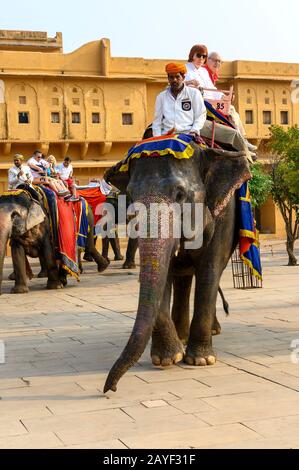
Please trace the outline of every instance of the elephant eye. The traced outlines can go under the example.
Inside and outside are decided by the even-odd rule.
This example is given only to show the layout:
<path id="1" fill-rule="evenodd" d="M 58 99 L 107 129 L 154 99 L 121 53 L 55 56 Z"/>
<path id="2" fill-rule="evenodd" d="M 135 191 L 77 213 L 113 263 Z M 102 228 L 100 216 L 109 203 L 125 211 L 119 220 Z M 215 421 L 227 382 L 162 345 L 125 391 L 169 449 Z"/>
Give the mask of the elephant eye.
<path id="1" fill-rule="evenodd" d="M 176 188 L 176 191 L 175 200 L 177 203 L 181 203 L 185 201 L 186 199 L 186 193 L 185 188 L 184 188 L 180 186 Z"/>

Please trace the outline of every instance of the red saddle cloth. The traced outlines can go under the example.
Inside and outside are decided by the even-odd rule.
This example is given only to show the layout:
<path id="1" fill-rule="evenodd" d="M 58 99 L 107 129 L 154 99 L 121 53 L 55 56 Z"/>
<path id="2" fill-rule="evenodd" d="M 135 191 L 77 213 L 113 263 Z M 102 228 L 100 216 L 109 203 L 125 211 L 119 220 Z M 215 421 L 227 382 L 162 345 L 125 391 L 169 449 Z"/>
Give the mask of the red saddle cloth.
<path id="1" fill-rule="evenodd" d="M 76 230 L 74 213 L 73 204 L 68 202 L 61 198 L 57 198 L 58 224 L 58 232 L 59 252 L 62 262 L 63 267 L 72 275 L 78 279 L 79 271 L 77 262 L 76 239 Z"/>
<path id="2" fill-rule="evenodd" d="M 89 205 L 90 206 L 91 206 L 94 217 L 94 223 L 96 224 L 101 217 L 101 210 L 102 204 L 106 201 L 106 197 L 101 191 L 99 187 L 90 187 L 92 188 L 77 189 L 77 194 L 85 199 Z"/>

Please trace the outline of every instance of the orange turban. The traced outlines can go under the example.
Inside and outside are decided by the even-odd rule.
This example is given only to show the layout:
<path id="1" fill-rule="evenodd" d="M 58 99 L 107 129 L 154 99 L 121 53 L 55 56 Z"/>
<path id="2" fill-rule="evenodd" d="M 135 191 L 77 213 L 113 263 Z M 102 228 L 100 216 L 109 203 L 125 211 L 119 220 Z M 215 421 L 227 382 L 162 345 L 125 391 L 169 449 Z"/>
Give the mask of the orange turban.
<path id="1" fill-rule="evenodd" d="M 186 66 L 184 64 L 172 63 L 168 63 L 165 69 L 167 74 L 175 74 L 180 73 L 185 75 L 187 72 Z"/>

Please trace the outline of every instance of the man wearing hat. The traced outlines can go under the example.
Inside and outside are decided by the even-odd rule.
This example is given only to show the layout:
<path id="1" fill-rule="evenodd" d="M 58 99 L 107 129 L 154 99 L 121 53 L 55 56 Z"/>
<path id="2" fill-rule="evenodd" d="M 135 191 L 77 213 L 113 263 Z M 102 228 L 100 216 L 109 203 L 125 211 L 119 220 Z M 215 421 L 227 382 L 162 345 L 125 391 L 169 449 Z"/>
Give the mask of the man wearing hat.
<path id="1" fill-rule="evenodd" d="M 16 154 L 14 157 L 14 166 L 8 170 L 8 187 L 11 191 L 15 189 L 22 184 L 26 184 L 30 185 L 33 180 L 32 174 L 30 168 L 26 165 L 23 164 L 24 158 L 21 154 Z"/>
<path id="2" fill-rule="evenodd" d="M 206 110 L 202 96 L 198 89 L 189 87 L 184 84 L 186 69 L 185 65 L 170 63 L 166 67 L 166 72 L 168 76 L 169 86 L 166 90 L 162 92 L 157 96 L 155 108 L 155 115 L 152 127 L 153 137 L 174 133 L 187 133 L 199 135 L 202 128 L 206 120 Z"/>

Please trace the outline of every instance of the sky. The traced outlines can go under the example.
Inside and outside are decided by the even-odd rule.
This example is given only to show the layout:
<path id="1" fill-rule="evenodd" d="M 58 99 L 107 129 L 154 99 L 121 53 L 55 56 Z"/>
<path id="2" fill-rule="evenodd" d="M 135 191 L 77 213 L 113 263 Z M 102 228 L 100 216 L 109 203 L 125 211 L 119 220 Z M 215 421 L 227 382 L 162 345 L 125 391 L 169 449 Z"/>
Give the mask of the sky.
<path id="1" fill-rule="evenodd" d="M 136 57 L 170 59 L 186 59 L 191 46 L 200 43 L 208 45 L 209 51 L 219 51 L 224 60 L 249 60 L 299 63 L 299 0 L 171 0 L 52 0 L 48 1 L 38 0 L 0 0 L 0 29 L 14 29 L 44 31 L 54 37 L 57 30 L 63 32 L 64 52 L 68 53 L 91 41 L 106 37 L 110 39 L 112 56 Z"/>

